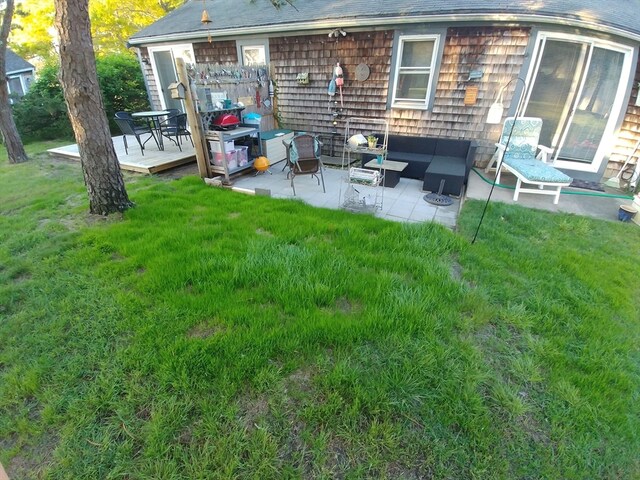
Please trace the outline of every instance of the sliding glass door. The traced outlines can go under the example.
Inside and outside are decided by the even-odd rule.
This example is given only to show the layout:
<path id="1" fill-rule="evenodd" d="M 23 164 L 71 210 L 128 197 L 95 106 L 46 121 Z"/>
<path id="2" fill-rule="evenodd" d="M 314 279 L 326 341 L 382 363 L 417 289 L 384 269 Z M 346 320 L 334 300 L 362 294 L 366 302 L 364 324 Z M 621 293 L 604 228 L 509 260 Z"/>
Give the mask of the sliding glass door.
<path id="1" fill-rule="evenodd" d="M 527 116 L 541 117 L 543 121 L 540 143 L 553 148 L 557 167 L 588 172 L 597 172 L 605 155 L 609 153 L 616 123 L 623 112 L 628 84 L 630 80 L 632 49 L 583 37 L 540 34 L 529 79 L 529 89 L 524 111 Z"/>

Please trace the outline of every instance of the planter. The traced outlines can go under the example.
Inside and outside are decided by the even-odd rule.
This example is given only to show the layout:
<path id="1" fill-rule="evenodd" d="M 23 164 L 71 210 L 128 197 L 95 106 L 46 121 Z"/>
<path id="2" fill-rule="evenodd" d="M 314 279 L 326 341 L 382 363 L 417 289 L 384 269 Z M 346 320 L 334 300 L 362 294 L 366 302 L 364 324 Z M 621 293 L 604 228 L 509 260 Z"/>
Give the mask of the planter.
<path id="1" fill-rule="evenodd" d="M 620 205 L 618 213 L 618 219 L 623 222 L 629 222 L 636 215 L 638 210 L 630 205 Z"/>

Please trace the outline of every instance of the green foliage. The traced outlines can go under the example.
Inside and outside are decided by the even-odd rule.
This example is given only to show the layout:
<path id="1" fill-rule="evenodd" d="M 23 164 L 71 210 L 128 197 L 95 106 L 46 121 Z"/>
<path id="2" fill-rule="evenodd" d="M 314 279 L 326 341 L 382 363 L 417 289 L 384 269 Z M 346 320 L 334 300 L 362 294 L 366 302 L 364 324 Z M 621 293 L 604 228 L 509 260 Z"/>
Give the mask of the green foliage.
<path id="1" fill-rule="evenodd" d="M 14 105 L 14 115 L 20 134 L 27 141 L 37 138 L 41 140 L 72 136 L 72 131 L 58 75 L 59 68 L 58 64 L 49 64 L 41 70 L 38 77 L 22 100 Z M 109 120 L 112 132 L 117 132 L 117 128 L 112 119 L 116 111 L 127 110 L 131 111 L 147 109 L 149 105 L 141 70 L 135 57 L 127 53 L 110 55 L 97 59 L 97 71 L 104 102 L 106 115 Z"/>
<path id="2" fill-rule="evenodd" d="M 58 77 L 58 64 L 48 64 L 39 71 L 38 78 L 33 82 L 29 91 L 22 99 L 13 106 L 14 118 L 23 141 L 27 142 L 34 139 L 46 140 L 61 137 L 72 137 L 72 131 L 60 83 Z"/>
<path id="3" fill-rule="evenodd" d="M 137 111 L 149 109 L 149 103 L 141 70 L 137 59 L 129 53 L 108 55 L 97 59 L 97 72 L 103 96 L 105 111 L 110 122 L 112 132 L 117 132 L 117 128 L 113 119 L 116 111 Z"/>

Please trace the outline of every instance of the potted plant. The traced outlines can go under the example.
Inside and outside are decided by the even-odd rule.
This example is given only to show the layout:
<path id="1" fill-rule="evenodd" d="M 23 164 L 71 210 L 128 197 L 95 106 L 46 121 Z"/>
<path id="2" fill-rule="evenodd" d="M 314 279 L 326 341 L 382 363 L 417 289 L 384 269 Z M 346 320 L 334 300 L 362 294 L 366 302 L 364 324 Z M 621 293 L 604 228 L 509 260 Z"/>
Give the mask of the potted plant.
<path id="1" fill-rule="evenodd" d="M 376 148 L 377 142 L 377 137 L 373 135 L 368 135 L 367 138 L 367 140 L 369 148 Z"/>

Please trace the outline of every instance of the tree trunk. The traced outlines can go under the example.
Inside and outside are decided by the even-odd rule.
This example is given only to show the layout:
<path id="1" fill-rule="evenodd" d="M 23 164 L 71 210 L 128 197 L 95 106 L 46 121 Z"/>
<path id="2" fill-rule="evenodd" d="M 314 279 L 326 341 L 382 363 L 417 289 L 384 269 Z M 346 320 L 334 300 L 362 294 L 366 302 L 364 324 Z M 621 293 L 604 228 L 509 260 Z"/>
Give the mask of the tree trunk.
<path id="1" fill-rule="evenodd" d="M 20 163 L 28 160 L 28 158 L 14 121 L 12 109 L 9 96 L 8 85 L 6 74 L 6 56 L 7 40 L 11 26 L 14 8 L 14 0 L 7 0 L 0 30 L 0 130 L 8 155 L 9 163 Z"/>
<path id="2" fill-rule="evenodd" d="M 55 0 L 56 17 L 55 24 L 59 36 L 60 46 L 60 79 L 72 126 L 79 149 L 81 163 L 89 198 L 91 213 L 104 215 L 123 211 L 132 206 L 128 197 L 110 133 L 97 76 L 95 58 L 88 11 L 88 0 Z"/>

